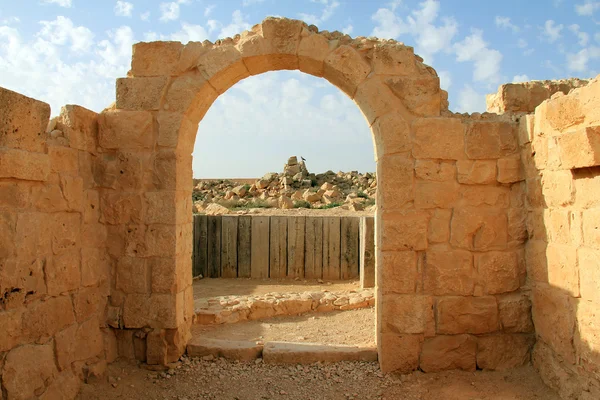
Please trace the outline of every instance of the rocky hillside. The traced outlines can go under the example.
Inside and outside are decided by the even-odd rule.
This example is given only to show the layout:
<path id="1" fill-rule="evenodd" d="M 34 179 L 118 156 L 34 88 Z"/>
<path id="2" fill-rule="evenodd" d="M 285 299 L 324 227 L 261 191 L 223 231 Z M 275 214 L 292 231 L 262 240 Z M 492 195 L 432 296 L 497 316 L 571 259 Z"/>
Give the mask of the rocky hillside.
<path id="1" fill-rule="evenodd" d="M 299 161 L 295 156 L 289 158 L 283 169 L 283 173 L 268 173 L 251 184 L 239 184 L 233 181 L 227 180 L 198 181 L 193 190 L 194 213 L 221 214 L 238 210 L 258 208 L 271 208 L 288 209 L 299 208 L 322 209 L 339 207 L 346 210 L 357 211 L 374 208 L 377 183 L 375 173 L 366 173 L 362 174 L 356 171 L 346 173 L 329 171 L 319 174 L 310 173 L 304 161 Z"/>

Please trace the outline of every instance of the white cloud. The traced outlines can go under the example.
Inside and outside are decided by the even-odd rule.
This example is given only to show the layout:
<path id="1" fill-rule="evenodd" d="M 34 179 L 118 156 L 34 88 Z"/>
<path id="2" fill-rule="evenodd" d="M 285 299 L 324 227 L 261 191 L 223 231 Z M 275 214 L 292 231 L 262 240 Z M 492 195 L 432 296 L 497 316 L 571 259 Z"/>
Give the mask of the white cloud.
<path id="1" fill-rule="evenodd" d="M 512 82 L 513 83 L 519 83 L 526 82 L 530 81 L 529 77 L 525 74 L 521 74 L 523 75 L 517 75 L 513 77 Z"/>
<path id="2" fill-rule="evenodd" d="M 512 30 L 515 33 L 519 32 L 520 28 L 512 23 L 509 17 L 496 16 L 495 18 L 495 22 L 496 26 L 500 28 Z"/>
<path id="3" fill-rule="evenodd" d="M 352 24 L 348 24 L 345 28 L 342 29 L 342 32 L 345 34 L 351 35 L 353 31 L 354 28 Z"/>
<path id="4" fill-rule="evenodd" d="M 209 33 L 211 33 L 215 31 L 220 28 L 222 24 L 219 21 L 215 20 L 208 20 L 207 22 L 207 26 L 209 30 Z"/>
<path id="5" fill-rule="evenodd" d="M 140 14 L 140 19 L 143 21 L 149 21 L 150 15 L 151 15 L 150 11 L 143 12 L 145 13 Z"/>
<path id="6" fill-rule="evenodd" d="M 133 4 L 128 2 L 119 0 L 116 3 L 114 10 L 116 16 L 130 17 L 132 16 L 132 12 L 134 8 Z"/>
<path id="7" fill-rule="evenodd" d="M 584 3 L 575 5 L 575 10 L 578 15 L 583 16 L 592 16 L 595 12 L 596 10 L 600 9 L 600 2 L 588 0 L 585 0 Z"/>
<path id="8" fill-rule="evenodd" d="M 600 47 L 591 46 L 591 47 L 583 49 L 576 53 L 569 53 L 566 55 L 567 59 L 567 66 L 568 70 L 575 72 L 586 74 L 592 74 L 588 69 L 588 64 L 591 60 L 600 59 Z"/>
<path id="9" fill-rule="evenodd" d="M 72 5 L 72 0 L 41 0 L 45 3 L 50 4 L 55 4 L 61 7 L 70 8 Z"/>
<path id="10" fill-rule="evenodd" d="M 495 84 L 500 80 L 500 65 L 503 58 L 502 54 L 498 51 L 487 47 L 487 43 L 483 39 L 483 32 L 480 30 L 473 29 L 471 35 L 467 37 L 462 41 L 454 44 L 454 49 L 456 53 L 456 60 L 459 62 L 465 62 L 469 61 L 474 63 L 473 80 L 477 82 L 483 82 Z"/>
<path id="11" fill-rule="evenodd" d="M 550 43 L 553 43 L 561 37 L 561 31 L 562 31 L 564 27 L 562 24 L 558 25 L 556 25 L 555 21 L 551 20 L 547 20 L 544 25 L 544 26 L 542 34 L 547 38 Z"/>
<path id="12" fill-rule="evenodd" d="M 437 24 L 440 8 L 440 2 L 436 0 L 426 0 L 419 4 L 419 9 L 414 10 L 405 19 L 396 15 L 392 9 L 381 8 L 372 16 L 372 20 L 377 24 L 371 35 L 383 38 L 392 38 L 397 39 L 403 34 L 409 34 L 416 38 L 416 49 L 426 62 L 431 63 L 434 55 L 441 51 L 448 51 L 451 47 L 452 41 L 458 31 L 458 24 L 454 18 L 446 17 L 441 17 L 441 23 Z"/>
<path id="13" fill-rule="evenodd" d="M 3 25 L 10 25 L 20 23 L 20 18 L 13 16 L 11 16 L 0 20 L 0 24 Z"/>
<path id="14" fill-rule="evenodd" d="M 458 100 L 458 112 L 466 112 L 470 113 L 477 112 L 482 112 L 486 110 L 485 96 L 477 92 L 473 87 L 469 85 L 465 85 L 459 93 Z"/>
<path id="15" fill-rule="evenodd" d="M 160 7 L 161 14 L 160 21 L 165 22 L 176 20 L 180 17 L 180 4 L 189 4 L 190 0 L 176 0 L 176 1 L 164 3 L 161 3 L 159 7 Z"/>
<path id="16" fill-rule="evenodd" d="M 320 16 L 312 14 L 300 13 L 300 18 L 305 22 L 310 25 L 311 24 L 318 25 L 323 22 L 327 21 L 333 14 L 336 8 L 338 8 L 340 4 L 337 0 L 310 0 L 313 2 L 322 4 L 324 7 L 322 12 Z"/>
<path id="17" fill-rule="evenodd" d="M 82 26 L 76 27 L 70 19 L 59 15 L 54 21 L 40 21 L 42 28 L 37 35 L 40 38 L 52 44 L 59 45 L 70 45 L 70 49 L 74 52 L 80 52 L 89 50 L 93 43 L 93 39 L 94 35 L 89 28 Z"/>
<path id="18" fill-rule="evenodd" d="M 216 5 L 214 4 L 206 7 L 204 11 L 204 16 L 206 17 L 210 16 L 210 15 L 212 12 L 216 7 Z"/>
<path id="19" fill-rule="evenodd" d="M 521 38 L 517 42 L 517 47 L 521 48 L 522 49 L 527 48 L 528 44 L 527 41 Z"/>
<path id="20" fill-rule="evenodd" d="M 208 39 L 208 34 L 206 30 L 200 25 L 195 25 L 183 22 L 181 30 L 171 35 L 170 39 L 174 41 L 178 41 L 184 43 L 184 44 L 191 41 L 203 41 Z"/>
<path id="21" fill-rule="evenodd" d="M 587 46 L 589 42 L 590 38 L 589 34 L 580 30 L 580 26 L 577 24 L 573 24 L 569 26 L 569 30 L 575 34 L 577 36 L 579 45 L 583 47 Z"/>
<path id="22" fill-rule="evenodd" d="M 245 7 L 255 4 L 259 4 L 265 1 L 266 0 L 243 0 L 242 5 Z"/>
<path id="23" fill-rule="evenodd" d="M 218 35 L 219 38 L 231 37 L 242 32 L 251 28 L 250 23 L 246 21 L 244 16 L 240 10 L 235 10 L 232 15 L 232 21 L 226 26 L 222 27 Z"/>
<path id="24" fill-rule="evenodd" d="M 451 72 L 447 71 L 438 71 L 438 76 L 440 80 L 440 85 L 442 89 L 448 91 L 452 84 Z"/>

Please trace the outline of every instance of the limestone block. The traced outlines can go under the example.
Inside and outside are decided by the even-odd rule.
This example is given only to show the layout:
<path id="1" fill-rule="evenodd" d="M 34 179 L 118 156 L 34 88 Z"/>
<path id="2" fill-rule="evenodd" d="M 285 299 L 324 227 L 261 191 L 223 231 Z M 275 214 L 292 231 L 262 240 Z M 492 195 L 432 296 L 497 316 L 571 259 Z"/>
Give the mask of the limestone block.
<path id="1" fill-rule="evenodd" d="M 482 336 L 477 339 L 477 367 L 484 370 L 503 370 L 519 367 L 529 363 L 531 356 L 531 352 L 535 339 L 533 335 L 513 334 L 498 334 Z"/>
<path id="2" fill-rule="evenodd" d="M 129 149 L 135 150 L 144 149 L 149 149 L 153 144 L 153 118 L 151 113 L 147 111 L 131 111 L 118 110 L 114 111 L 106 111 L 99 115 L 98 119 L 99 129 L 99 145 L 106 149 L 118 149 L 122 150 Z"/>
<path id="3" fill-rule="evenodd" d="M 582 214 L 583 224 L 583 237 L 585 245 L 596 249 L 600 249 L 600 209 L 590 209 L 588 210 L 584 210 Z"/>
<path id="4" fill-rule="evenodd" d="M 116 337 L 118 353 L 119 357 L 121 357 L 127 360 L 134 360 L 135 356 L 133 342 L 133 335 L 136 331 L 129 329 L 115 329 L 114 332 Z"/>
<path id="5" fill-rule="evenodd" d="M 44 345 L 27 345 L 15 348 L 8 353 L 5 360 L 2 378 L 2 383 L 9 400 L 27 400 L 35 397 L 35 393 L 44 389 L 46 382 L 55 378 L 58 373 L 54 359 L 54 352 L 51 344 Z"/>
<path id="6" fill-rule="evenodd" d="M 413 200 L 414 194 L 413 184 L 414 166 L 414 160 L 405 154 L 397 154 L 379 158 L 377 165 L 377 175 L 379 179 L 377 195 L 377 203 L 381 210 L 395 210 L 403 208 L 403 206 Z"/>
<path id="7" fill-rule="evenodd" d="M 473 336 L 467 335 L 457 335 L 455 336 L 437 336 L 425 341 L 420 357 L 420 368 L 425 372 L 435 372 L 453 369 L 460 369 L 468 371 L 475 371 L 476 364 L 477 341 Z"/>
<path id="8" fill-rule="evenodd" d="M 44 393 L 38 398 L 41 400 L 70 399 L 75 398 L 79 392 L 82 383 L 78 376 L 71 371 L 62 371 L 57 377 L 48 387 Z"/>
<path id="9" fill-rule="evenodd" d="M 516 130 L 516 126 L 511 122 L 497 121 L 474 121 L 467 126 L 465 138 L 465 145 L 466 153 L 470 159 L 495 159 L 505 157 L 517 153 L 518 149 Z"/>
<path id="10" fill-rule="evenodd" d="M 243 32 L 239 41 L 236 46 L 242 55 L 246 67 L 251 75 L 255 75 L 270 71 L 283 70 L 294 70 L 298 69 L 298 57 L 294 54 L 279 54 L 274 52 L 271 41 L 262 36 L 259 25 L 258 29 Z"/>
<path id="11" fill-rule="evenodd" d="M 558 289 L 543 285 L 536 285 L 533 290 L 532 307 L 533 320 L 537 335 L 567 362 L 571 364 L 575 364 L 575 350 L 573 345 L 575 326 L 575 315 L 576 311 L 575 300 Z"/>
<path id="12" fill-rule="evenodd" d="M 81 106 L 73 105 L 66 105 L 61 108 L 61 112 L 58 121 L 57 127 L 63 131 L 64 136 L 68 139 L 70 148 L 87 151 L 95 154 L 97 150 L 98 130 L 98 114 Z"/>
<path id="13" fill-rule="evenodd" d="M 537 340 L 532 355 L 532 363 L 542 378 L 544 382 L 558 393 L 560 393 L 561 398 L 578 398 L 582 390 L 581 383 L 577 375 L 566 363 L 562 362 L 560 357 L 542 340 Z"/>
<path id="14" fill-rule="evenodd" d="M 107 280 L 110 270 L 111 262 L 105 249 L 91 248 L 86 247 L 81 250 L 82 257 L 81 266 L 81 284 L 86 287 L 92 287 L 100 285 Z"/>
<path id="15" fill-rule="evenodd" d="M 50 161 L 51 172 L 56 173 L 67 173 L 71 175 L 76 175 L 79 167 L 78 152 L 76 149 L 61 146 L 49 145 L 48 148 L 48 154 Z"/>
<path id="16" fill-rule="evenodd" d="M 508 247 L 512 248 L 522 244 L 526 241 L 528 237 L 527 226 L 527 215 L 526 211 L 522 208 L 510 208 L 508 211 L 508 237 L 509 235 Z"/>
<path id="17" fill-rule="evenodd" d="M 172 75 L 176 72 L 183 46 L 180 42 L 172 42 L 161 41 L 147 43 L 143 42 L 134 44 L 133 49 L 131 68 L 131 73 L 134 77 L 153 76 L 167 76 Z"/>
<path id="18" fill-rule="evenodd" d="M 73 362 L 87 360 L 101 354 L 103 351 L 104 342 L 98 318 L 91 318 L 80 325 L 74 324 L 56 334 L 55 340 L 56 344 L 56 353 L 58 365 L 61 371 L 69 368 Z"/>
<path id="19" fill-rule="evenodd" d="M 149 272 L 146 263 L 146 259 L 134 257 L 123 257 L 118 260 L 116 268 L 116 288 L 127 294 L 134 293 L 141 293 L 139 294 L 149 293 L 148 283 L 149 279 L 148 276 Z"/>
<path id="20" fill-rule="evenodd" d="M 427 74 L 402 77 L 391 77 L 386 79 L 386 83 L 394 94 L 399 98 L 404 106 L 415 116 L 428 117 L 439 117 L 442 106 L 442 92 L 440 88 L 440 82 L 437 76 Z"/>
<path id="21" fill-rule="evenodd" d="M 102 248 L 105 247 L 107 240 L 107 225 L 98 223 L 93 223 L 89 224 L 83 224 L 82 234 L 82 245 L 88 247 Z"/>
<path id="22" fill-rule="evenodd" d="M 67 211 L 76 211 L 81 212 L 83 209 L 83 179 L 79 177 L 75 177 L 66 175 L 62 175 L 60 179 L 60 185 L 64 199 L 66 200 L 67 206 Z"/>
<path id="23" fill-rule="evenodd" d="M 322 77 L 324 69 L 324 60 L 330 52 L 332 48 L 328 39 L 322 35 L 318 34 L 312 33 L 305 29 L 301 34 L 301 40 L 298 47 L 298 56 L 299 70 L 317 77 Z"/>
<path id="24" fill-rule="evenodd" d="M 483 294 L 498 294 L 510 292 L 517 290 L 521 285 L 525 283 L 526 273 L 524 262 L 522 262 L 523 256 L 522 252 L 514 251 L 501 252 L 495 251 L 488 251 L 490 252 L 479 253 L 475 255 L 475 264 L 478 272 L 479 280 L 478 285 L 481 289 Z"/>
<path id="25" fill-rule="evenodd" d="M 541 180 L 541 189 L 545 203 L 550 207 L 559 207 L 568 205 L 572 203 L 574 199 L 574 190 L 573 179 L 570 171 L 544 171 Z"/>
<path id="26" fill-rule="evenodd" d="M 353 98 L 358 87 L 367 77 L 371 70 L 370 66 L 355 49 L 347 45 L 342 45 L 329 54 L 324 61 L 324 66 L 323 77 L 348 95 Z"/>
<path id="27" fill-rule="evenodd" d="M 293 55 L 297 54 L 297 50 L 301 39 L 301 32 L 307 25 L 302 21 L 283 18 L 279 18 L 267 17 L 261 24 L 263 37 L 269 41 L 271 53 L 280 54 L 288 54 Z"/>
<path id="28" fill-rule="evenodd" d="M 203 357 L 209 355 L 216 357 L 221 357 L 226 359 L 243 361 L 248 362 L 252 361 L 260 357 L 263 353 L 263 346 L 259 345 L 252 341 L 240 341 L 224 340 L 195 337 L 187 346 L 187 352 L 189 356 L 196 357 Z M 274 351 L 273 357 L 270 361 L 274 363 L 281 362 L 281 356 Z M 297 364 L 302 361 L 300 357 L 297 357 Z"/>
<path id="29" fill-rule="evenodd" d="M 381 235 L 382 251 L 390 251 L 398 250 L 402 251 L 411 250 L 425 250 L 427 245 L 429 218 L 429 214 L 425 212 L 415 211 L 384 212 L 382 213 L 381 222 Z"/>
<path id="30" fill-rule="evenodd" d="M 381 75 L 399 75 L 414 76 L 419 73 L 414 53 L 410 47 L 394 43 L 395 44 L 389 43 L 387 44 L 379 45 L 374 48 L 372 56 L 373 73 Z"/>
<path id="31" fill-rule="evenodd" d="M 77 293 L 73 295 L 73 303 L 75 315 L 77 322 L 80 323 L 87 320 L 91 317 L 94 317 L 101 320 L 104 320 L 104 313 L 107 302 L 107 298 L 109 294 L 109 288 L 107 284 L 103 287 L 85 288 L 81 288 Z"/>
<path id="32" fill-rule="evenodd" d="M 178 146 L 185 148 L 189 144 L 191 145 L 194 141 L 198 129 L 198 125 L 193 123 L 190 119 L 178 112 L 159 111 L 157 118 L 158 126 L 158 140 L 157 142 L 159 146 L 174 148 Z"/>
<path id="33" fill-rule="evenodd" d="M 156 224 L 152 225 L 149 225 L 146 232 L 144 242 L 145 246 L 145 255 L 150 256 L 173 256 L 177 254 L 178 250 L 177 245 L 181 246 L 181 241 L 177 240 L 178 230 L 180 234 L 182 225 L 167 225 Z M 189 246 L 191 246 L 192 241 L 190 236 Z M 191 229 L 191 224 L 189 224 L 187 228 Z"/>
<path id="34" fill-rule="evenodd" d="M 590 169 L 581 169 L 572 171 L 573 175 L 575 179 L 574 182 L 576 194 L 574 205 L 579 209 L 583 209 L 596 207 L 600 207 L 600 197 L 597 191 L 600 184 L 600 175 L 594 167 Z"/>
<path id="35" fill-rule="evenodd" d="M 138 193 L 105 191 L 100 198 L 100 222 L 107 224 L 119 225 L 120 224 L 130 224 L 128 223 L 138 224 L 142 222 L 144 206 L 143 196 Z"/>
<path id="36" fill-rule="evenodd" d="M 459 193 L 460 185 L 454 182 L 427 182 L 417 181 L 415 187 L 415 195 L 414 204 L 416 208 L 429 209 L 448 209 L 454 207 L 459 198 Z"/>
<path id="37" fill-rule="evenodd" d="M 146 223 L 151 224 L 173 224 L 186 222 L 185 217 L 189 212 L 192 204 L 188 204 L 187 200 L 192 197 L 190 192 L 186 191 L 162 191 L 158 192 L 145 192 L 146 212 Z"/>
<path id="38" fill-rule="evenodd" d="M 422 180 L 439 182 L 454 181 L 456 176 L 456 168 L 453 163 L 449 162 L 430 160 L 416 160 L 415 167 L 415 174 L 417 178 Z"/>
<path id="39" fill-rule="evenodd" d="M 425 334 L 425 336 L 435 336 L 433 302 L 433 296 L 409 295 L 384 295 L 382 301 L 381 320 L 382 328 L 384 332 L 392 332 L 398 334 Z"/>
<path id="40" fill-rule="evenodd" d="M 570 227 L 571 223 L 571 213 L 568 209 L 550 209 L 544 212 L 544 220 L 549 241 L 550 242 L 558 244 L 571 244 L 571 231 Z"/>
<path id="41" fill-rule="evenodd" d="M 379 360 L 381 370 L 385 373 L 390 372 L 407 373 L 416 370 L 419 366 L 419 358 L 424 340 L 423 335 L 400 335 L 393 333 L 383 333 L 377 340 L 380 355 Z"/>
<path id="42" fill-rule="evenodd" d="M 71 249 L 60 253 L 48 260 L 45 269 L 46 282 L 49 295 L 56 295 L 74 290 L 79 287 L 81 280 L 81 254 L 80 249 Z"/>
<path id="43" fill-rule="evenodd" d="M 531 313 L 531 302 L 528 295 L 520 293 L 515 293 L 499 297 L 498 299 L 499 316 L 501 327 L 504 332 L 515 333 L 530 333 L 534 332 L 534 328 Z"/>
<path id="44" fill-rule="evenodd" d="M 48 234 L 50 234 L 52 251 L 55 254 L 59 254 L 66 251 L 74 249 L 79 247 L 81 242 L 81 228 L 80 213 L 54 213 L 48 218 L 49 230 Z"/>
<path id="45" fill-rule="evenodd" d="M 158 77 L 118 78 L 116 84 L 116 108 L 121 110 L 140 111 L 158 110 L 169 78 L 163 75 Z"/>
<path id="46" fill-rule="evenodd" d="M 536 110 L 536 123 L 539 118 L 545 120 L 547 125 L 552 129 L 556 131 L 563 131 L 570 127 L 575 126 L 583 122 L 585 117 L 579 97 L 575 95 L 568 96 L 560 96 L 547 101 L 541 104 L 538 110 Z M 549 134 L 553 134 L 555 132 L 546 132 Z M 543 125 L 539 127 L 543 129 Z"/>
<path id="47" fill-rule="evenodd" d="M 31 204 L 30 185 L 28 182 L 14 182 L 7 181 L 3 182 L 0 182 L 0 208 L 12 209 L 14 210 L 27 208 Z"/>
<path id="48" fill-rule="evenodd" d="M 62 190 L 59 184 L 47 183 L 47 184 L 32 186 L 31 193 L 31 199 L 34 209 L 45 212 L 69 211 L 69 207 Z"/>
<path id="49" fill-rule="evenodd" d="M 580 293 L 579 284 L 580 279 L 579 272 L 579 267 L 577 261 L 577 252 L 576 247 L 565 245 L 548 244 L 546 250 L 547 272 L 547 280 L 549 284 L 557 288 L 563 289 L 567 293 L 574 297 L 579 297 Z"/>
<path id="50" fill-rule="evenodd" d="M 161 329 L 156 329 L 150 332 L 149 332 L 146 338 L 147 351 L 146 356 L 147 363 L 150 365 L 167 365 L 167 342 L 165 338 L 165 331 Z"/>
<path id="51" fill-rule="evenodd" d="M 47 181 L 50 170 L 50 160 L 49 155 L 45 154 L 7 148 L 0 148 L 0 178 L 12 178 L 33 181 Z"/>
<path id="52" fill-rule="evenodd" d="M 23 322 L 22 329 L 24 338 L 29 341 L 33 341 L 43 337 L 46 338 L 52 336 L 57 332 L 74 323 L 75 319 L 72 305 L 70 297 L 66 296 L 60 296 L 58 297 L 51 297 L 44 301 L 40 300 L 30 304 L 26 309 L 23 315 Z"/>
<path id="53" fill-rule="evenodd" d="M 464 249 L 482 251 L 506 248 L 508 236 L 507 216 L 505 210 L 493 209 L 473 208 L 455 208 L 451 222 L 451 232 L 450 243 L 454 246 Z"/>
<path id="54" fill-rule="evenodd" d="M 123 319 L 126 328 L 141 328 L 145 326 L 150 326 L 154 328 L 174 329 L 181 325 L 183 321 L 183 312 L 184 308 L 183 299 L 183 295 L 161 294 L 154 294 L 150 295 L 144 294 L 129 294 L 125 301 Z"/>
<path id="55" fill-rule="evenodd" d="M 229 88 L 239 81 L 249 76 L 250 73 L 242 60 L 242 56 L 239 50 L 232 46 L 219 46 L 211 49 L 200 56 L 197 63 L 198 68 L 204 78 L 209 81 L 212 86 L 216 89 L 218 93 L 223 93 Z"/>
<path id="56" fill-rule="evenodd" d="M 473 295 L 475 276 L 473 266 L 473 256 L 470 251 L 458 250 L 428 250 L 425 255 L 424 290 L 425 293 L 437 295 L 463 295 L 468 296 Z"/>
<path id="57" fill-rule="evenodd" d="M 450 222 L 452 214 L 452 210 L 435 209 L 431 217 L 429 226 L 428 235 L 428 239 L 429 243 L 445 243 L 449 241 L 450 237 Z"/>
<path id="58" fill-rule="evenodd" d="M 544 241 L 538 240 L 529 240 L 526 245 L 527 274 L 529 281 L 547 283 L 548 281 L 548 273 L 546 249 L 547 245 Z"/>
<path id="59" fill-rule="evenodd" d="M 597 371 L 597 367 L 600 363 L 600 330 L 597 322 L 599 317 L 600 304 L 590 301 L 581 301 L 578 306 L 577 311 L 577 334 L 575 340 L 575 346 L 580 364 L 586 372 L 593 374 Z"/>
<path id="60" fill-rule="evenodd" d="M 184 275 L 183 271 L 181 271 L 186 264 L 183 260 L 177 261 L 177 259 L 169 258 L 162 258 L 155 257 L 148 259 L 147 263 L 151 274 L 151 289 L 153 293 L 175 293 L 183 289 L 180 284 L 180 276 Z"/>
<path id="61" fill-rule="evenodd" d="M 437 302 L 436 310 L 437 334 L 460 334 L 464 333 L 479 334 L 494 332 L 499 329 L 498 312 L 496 297 L 486 296 L 484 297 L 448 297 L 440 298 Z"/>
<path id="62" fill-rule="evenodd" d="M 416 293 L 416 289 L 420 282 L 420 275 L 417 268 L 417 253 L 413 251 L 399 251 L 395 252 L 389 251 L 381 252 L 381 262 L 379 270 L 382 276 L 378 279 L 378 284 L 384 294 L 391 293 L 405 294 Z"/>
<path id="63" fill-rule="evenodd" d="M 0 324 L 3 328 L 3 333 L 0 337 L 0 352 L 5 352 L 19 345 L 21 341 L 21 331 L 23 308 L 4 311 L 0 311 Z"/>
<path id="64" fill-rule="evenodd" d="M 413 156 L 418 159 L 462 160 L 466 158 L 464 147 L 465 134 L 464 127 L 461 120 L 454 118 L 423 118 L 414 120 L 412 125 L 413 137 Z"/>
<path id="65" fill-rule="evenodd" d="M 496 161 L 490 160 L 478 160 L 474 161 L 468 160 L 459 160 L 456 164 L 458 175 L 458 183 L 473 185 L 474 184 L 486 184 L 495 183 L 496 179 Z"/>
<path id="66" fill-rule="evenodd" d="M 396 111 L 403 106 L 400 101 L 396 96 L 384 82 L 383 79 L 376 77 L 371 77 L 360 84 L 354 96 L 354 100 L 361 110 L 367 121 L 370 127 L 375 122 L 377 118 L 389 113 L 400 114 Z"/>
<path id="67" fill-rule="evenodd" d="M 523 181 L 524 177 L 521 160 L 515 159 L 505 158 L 507 159 L 499 159 L 497 167 L 498 169 L 498 175 L 497 180 L 501 183 L 513 183 Z"/>
<path id="68" fill-rule="evenodd" d="M 32 152 L 42 153 L 45 151 L 46 139 L 46 129 L 50 116 L 50 106 L 47 104 L 0 87 L 0 147 L 12 148 Z"/>
<path id="69" fill-rule="evenodd" d="M 600 250 L 591 249 L 586 247 L 582 247 L 577 250 L 580 282 L 580 290 L 582 299 L 600 304 Z"/>

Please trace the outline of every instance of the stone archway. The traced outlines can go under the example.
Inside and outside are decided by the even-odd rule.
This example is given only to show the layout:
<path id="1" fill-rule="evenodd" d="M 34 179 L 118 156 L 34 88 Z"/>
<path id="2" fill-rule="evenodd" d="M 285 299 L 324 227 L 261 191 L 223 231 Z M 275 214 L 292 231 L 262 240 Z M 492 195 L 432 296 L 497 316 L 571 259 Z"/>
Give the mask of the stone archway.
<path id="1" fill-rule="evenodd" d="M 397 42 L 366 38 L 353 39 L 338 32 L 319 32 L 317 28 L 296 20 L 268 18 L 247 32 L 212 43 L 153 42 L 135 44 L 129 77 L 117 80 L 117 107 L 102 113 L 99 119 L 99 146 L 115 153 L 123 165 L 121 183 L 110 192 L 117 204 L 141 199 L 138 215 L 109 228 L 109 251 L 117 263 L 111 303 L 122 311 L 122 328 L 147 329 L 147 363 L 165 363 L 178 357 L 185 351 L 194 312 L 190 260 L 192 252 L 191 155 L 199 122 L 216 98 L 240 80 L 252 75 L 283 69 L 298 70 L 327 80 L 355 100 L 372 130 L 376 156 L 378 183 L 376 225 L 377 342 L 381 369 L 409 371 L 420 367 L 424 342 L 429 341 L 429 352 L 464 347 L 468 353 L 476 343 L 466 334 L 490 333 L 498 330 L 496 298 L 474 298 L 474 278 L 465 269 L 473 269 L 473 252 L 507 247 L 506 211 L 501 217 L 495 210 L 466 215 L 455 210 L 456 237 L 449 238 L 452 209 L 461 206 L 456 200 L 461 187 L 456 180 L 457 159 L 473 167 L 476 159 L 498 159 L 516 151 L 505 144 L 512 141 L 515 127 L 508 122 L 464 121 L 454 116 L 442 117 L 447 111 L 447 94 L 440 89 L 438 75 L 406 46 Z M 481 329 L 468 322 L 440 326 L 447 306 L 449 321 L 464 300 L 487 325 Z M 145 274 L 150 287 L 144 293 L 120 282 L 119 276 L 132 277 Z M 490 142 L 469 149 L 469 127 L 483 124 L 488 131 L 472 140 Z M 427 248 L 433 244 L 448 254 L 431 253 L 427 277 L 423 271 Z M 452 296 L 444 306 L 438 296 Z M 496 229 L 505 237 L 493 241 Z"/>

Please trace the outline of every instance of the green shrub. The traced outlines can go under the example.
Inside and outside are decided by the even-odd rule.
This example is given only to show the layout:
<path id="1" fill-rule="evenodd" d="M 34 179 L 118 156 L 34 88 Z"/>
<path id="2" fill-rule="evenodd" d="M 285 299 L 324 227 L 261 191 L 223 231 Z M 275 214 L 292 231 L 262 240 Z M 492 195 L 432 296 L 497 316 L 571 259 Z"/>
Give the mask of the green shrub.
<path id="1" fill-rule="evenodd" d="M 310 209 L 311 207 L 311 206 L 310 202 L 303 200 L 297 200 L 299 201 L 294 201 L 294 208 L 305 208 Z"/>
<path id="2" fill-rule="evenodd" d="M 357 197 L 362 198 L 368 199 L 370 197 L 367 194 L 362 191 L 360 191 L 357 193 Z"/>
<path id="3" fill-rule="evenodd" d="M 334 202 L 332 203 L 320 206 L 318 209 L 329 209 L 338 207 L 344 204 L 339 202 L 338 202 Z"/>
<path id="4" fill-rule="evenodd" d="M 232 209 L 237 210 L 241 210 L 255 208 L 272 208 L 272 206 L 268 204 L 265 200 L 259 199 L 254 199 L 245 204 L 239 204 L 239 203 Z"/>

